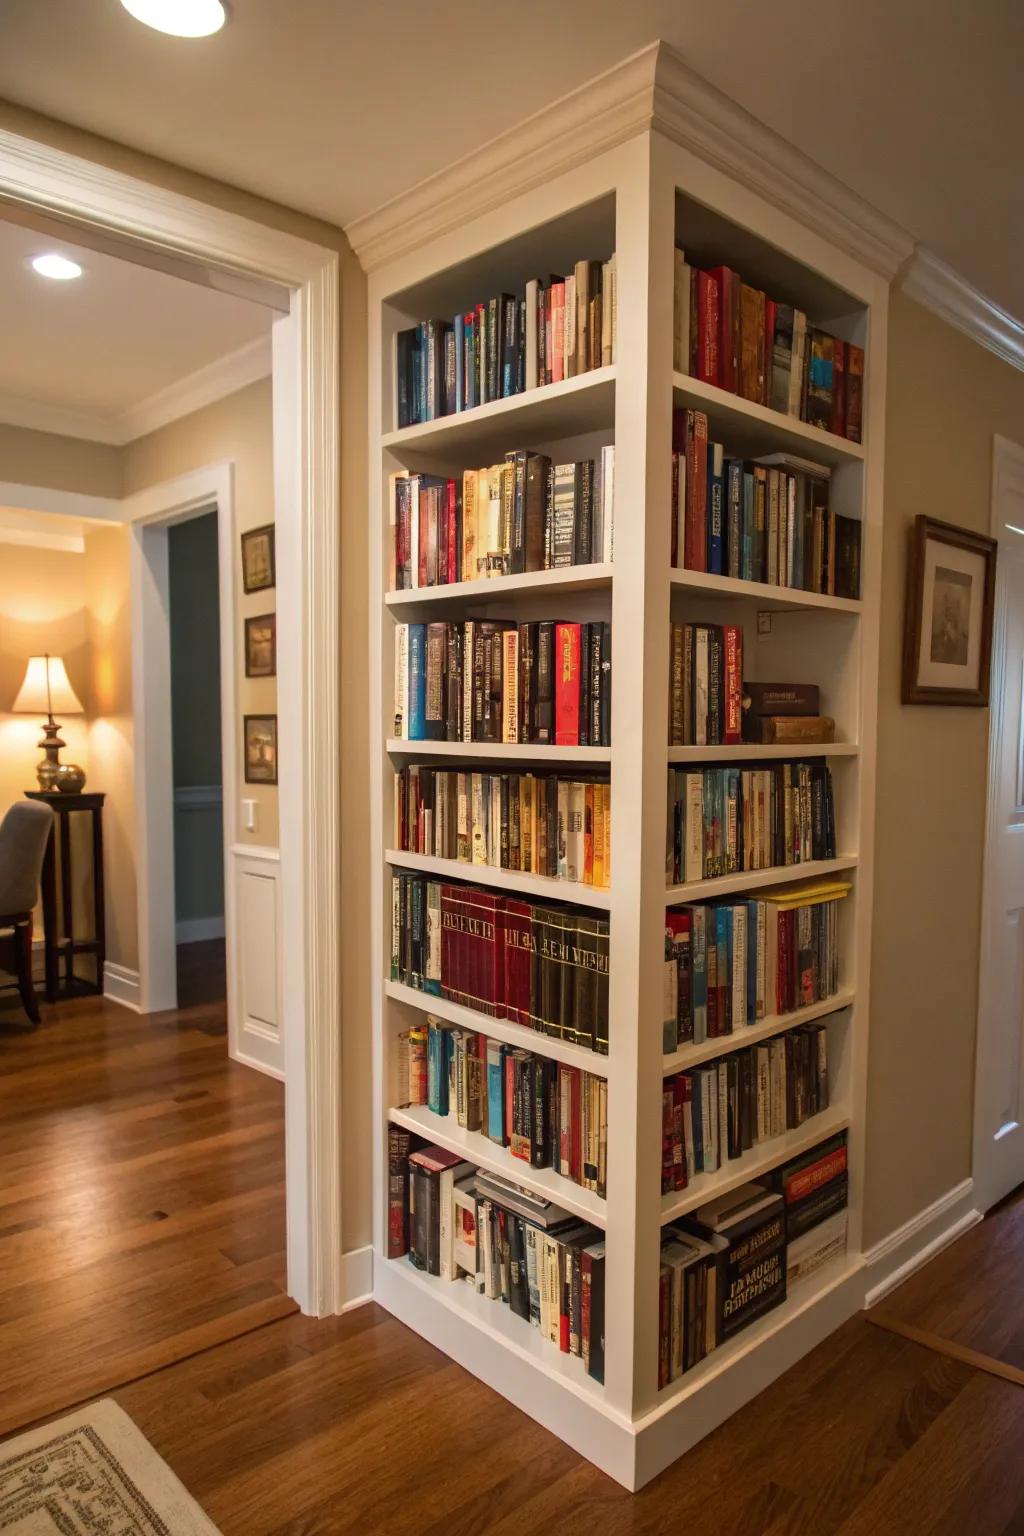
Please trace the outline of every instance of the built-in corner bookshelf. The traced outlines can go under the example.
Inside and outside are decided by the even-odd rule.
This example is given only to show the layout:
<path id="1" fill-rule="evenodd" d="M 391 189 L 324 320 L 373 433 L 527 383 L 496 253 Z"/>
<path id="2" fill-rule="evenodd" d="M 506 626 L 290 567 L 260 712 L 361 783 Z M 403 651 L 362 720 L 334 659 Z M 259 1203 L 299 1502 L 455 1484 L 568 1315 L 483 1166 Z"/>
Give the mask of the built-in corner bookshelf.
<path id="1" fill-rule="evenodd" d="M 886 310 L 886 282 L 785 211 L 653 130 L 601 150 L 562 175 L 524 176 L 504 203 L 407 248 L 370 272 L 373 645 L 374 1298 L 627 1487 L 639 1487 L 736 1410 L 864 1304 L 862 1229 Z M 662 1255 L 669 1225 L 843 1135 L 848 1183 L 846 1243 L 772 1307 L 666 1380 L 661 1369 Z M 784 454 L 820 467 L 831 509 L 857 543 L 856 584 L 780 577 L 780 565 L 673 558 L 673 439 L 691 411 L 709 440 L 745 464 Z M 726 267 L 863 358 L 861 420 L 852 437 L 825 427 L 700 377 L 678 350 L 679 247 L 694 272 Z M 666 1031 L 666 910 L 770 910 L 810 882 L 840 883 L 831 983 L 789 1011 L 749 995 L 728 1029 Z M 669 745 L 673 625 L 721 626 L 742 633 L 742 683 L 795 681 L 816 685 L 835 739 L 794 746 L 734 740 Z M 794 1030 L 815 1054 L 813 1099 L 728 1138 L 665 1184 L 665 1127 L 670 1085 L 718 1068 L 717 1084 L 787 1053 Z M 781 842 L 695 869 L 673 857 L 673 796 L 715 776 L 753 849 L 755 823 L 728 796 L 776 793 Z M 561 1337 L 534 1303 L 530 1222 L 549 1202 L 572 1221 L 561 1278 L 603 1302 L 603 1347 L 573 1348 L 596 1315 L 584 1310 Z M 482 1228 L 502 1199 L 488 1184 L 489 1215 L 476 1205 L 479 1272 L 459 1252 L 461 1216 L 477 1197 L 467 1167 L 517 1186 L 523 1203 L 500 1221 L 512 1268 L 483 1277 Z M 467 902 L 527 953 L 524 992 L 496 995 L 460 950 Z M 827 836 L 791 836 L 783 805 L 805 793 L 828 796 Z M 515 1124 L 551 1091 L 551 1157 L 532 1157 Z M 543 965 L 572 953 L 601 980 L 574 978 L 571 1010 Z M 551 274 L 575 277 L 576 336 L 547 313 L 566 301 Z M 414 1227 L 432 1216 L 441 1237 L 440 1273 L 424 1261 Z M 579 1167 L 564 1151 L 575 1083 L 584 1101 Z M 455 1171 L 410 1172 L 411 1153 L 439 1147 Z M 564 690 L 550 699 L 539 654 L 547 643 Z M 572 930 L 575 950 L 548 945 L 550 921 Z M 486 474 L 507 461 L 505 502 Z M 452 1231 L 452 1188 L 467 1188 Z M 428 1186 L 443 1204 L 422 1214 Z M 579 685 L 579 710 L 558 711 Z M 529 475 L 542 477 L 531 514 Z"/>

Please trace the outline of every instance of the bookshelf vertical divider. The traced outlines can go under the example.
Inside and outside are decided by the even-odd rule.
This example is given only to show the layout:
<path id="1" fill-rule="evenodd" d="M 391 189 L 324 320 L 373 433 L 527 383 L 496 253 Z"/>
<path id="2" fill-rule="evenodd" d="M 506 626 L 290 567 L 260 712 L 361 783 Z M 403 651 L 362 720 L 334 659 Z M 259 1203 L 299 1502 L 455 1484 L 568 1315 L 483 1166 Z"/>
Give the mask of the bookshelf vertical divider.
<path id="1" fill-rule="evenodd" d="M 865 1100 L 883 447 L 886 285 L 879 276 L 661 132 L 647 128 L 555 176 L 535 179 L 498 206 L 403 251 L 370 273 L 371 684 L 374 716 L 371 740 L 374 1194 L 374 1295 L 384 1306 L 628 1487 L 640 1486 L 755 1394 L 864 1303 L 860 1236 Z M 820 1278 L 660 1393 L 657 1386 L 661 1141 L 667 745 L 670 622 L 695 602 L 718 622 L 743 622 L 751 665 L 758 666 L 757 593 L 749 583 L 676 582 L 669 564 L 673 387 L 673 248 L 693 209 L 702 209 L 723 242 L 720 260 L 772 262 L 823 304 L 834 293 L 849 301 L 838 317 L 866 349 L 864 453 L 839 439 L 826 446 L 847 511 L 863 519 L 861 603 L 772 601 L 777 636 L 764 653 L 795 665 L 811 655 L 846 730 L 836 794 L 841 856 L 856 871 L 841 974 L 844 1007 L 830 1017 L 831 1129 L 849 1126 L 850 1192 L 848 1252 Z M 429 1012 L 388 982 L 392 824 L 394 766 L 417 758 L 411 743 L 393 760 L 393 638 L 396 619 L 479 616 L 490 604 L 503 616 L 560 617 L 573 601 L 604 602 L 611 620 L 614 667 L 609 761 L 614 805 L 610 918 L 610 1055 L 594 1058 L 592 1070 L 608 1079 L 606 1371 L 603 1388 L 588 1379 L 508 1308 L 387 1257 L 387 1128 L 394 1101 L 396 1035 Z M 388 476 L 407 467 L 454 474 L 513 448 L 547 449 L 602 433 L 615 444 L 615 546 L 610 578 L 583 593 L 580 583 L 518 579 L 513 591 L 404 593 L 400 607 L 388 601 Z M 395 415 L 395 336 L 398 329 L 586 257 L 605 256 L 616 253 L 618 320 L 614 369 L 521 395 L 401 434 Z M 707 406 L 719 433 L 736 432 L 742 452 L 762 452 L 773 414 L 730 396 Z M 778 444 L 788 447 L 799 425 L 778 417 Z M 465 876 L 487 886 L 488 869 L 465 866 Z M 787 1155 L 783 1149 L 760 1165 L 767 1171 Z"/>

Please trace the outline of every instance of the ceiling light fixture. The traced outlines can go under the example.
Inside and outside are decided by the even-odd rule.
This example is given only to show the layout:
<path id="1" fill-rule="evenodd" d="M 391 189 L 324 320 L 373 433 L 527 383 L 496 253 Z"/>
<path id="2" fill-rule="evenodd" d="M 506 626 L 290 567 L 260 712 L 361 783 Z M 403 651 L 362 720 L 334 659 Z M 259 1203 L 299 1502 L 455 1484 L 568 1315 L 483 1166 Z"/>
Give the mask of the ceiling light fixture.
<path id="1" fill-rule="evenodd" d="M 37 274 L 51 280 L 64 281 L 79 278 L 82 274 L 82 267 L 76 262 L 54 252 L 34 256 L 30 264 Z"/>
<path id="2" fill-rule="evenodd" d="M 227 10 L 223 0 L 121 0 L 121 4 L 135 19 L 150 27 L 169 35 L 188 38 L 206 37 L 218 32 L 224 25 L 227 18 Z"/>

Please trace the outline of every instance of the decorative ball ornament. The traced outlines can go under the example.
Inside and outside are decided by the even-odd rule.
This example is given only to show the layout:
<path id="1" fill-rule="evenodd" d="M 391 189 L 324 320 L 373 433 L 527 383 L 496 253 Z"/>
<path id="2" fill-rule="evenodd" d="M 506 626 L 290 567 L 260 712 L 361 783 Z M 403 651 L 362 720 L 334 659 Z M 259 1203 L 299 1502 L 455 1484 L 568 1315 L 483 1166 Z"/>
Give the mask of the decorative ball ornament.
<path id="1" fill-rule="evenodd" d="M 58 766 L 56 776 L 56 787 L 62 793 L 77 793 L 83 790 L 86 780 L 85 771 L 78 765 L 65 763 Z"/>

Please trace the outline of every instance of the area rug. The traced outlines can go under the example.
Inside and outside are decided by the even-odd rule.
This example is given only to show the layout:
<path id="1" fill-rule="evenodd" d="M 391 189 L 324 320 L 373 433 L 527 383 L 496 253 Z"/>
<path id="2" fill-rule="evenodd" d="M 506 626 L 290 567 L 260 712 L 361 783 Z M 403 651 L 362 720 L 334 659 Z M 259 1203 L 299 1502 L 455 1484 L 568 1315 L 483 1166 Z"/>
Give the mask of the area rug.
<path id="1" fill-rule="evenodd" d="M 216 1529 L 130 1418 L 109 1398 L 44 1427 L 29 1432 L 0 1445 L 0 1531 L 5 1536 L 220 1536 Z"/>

